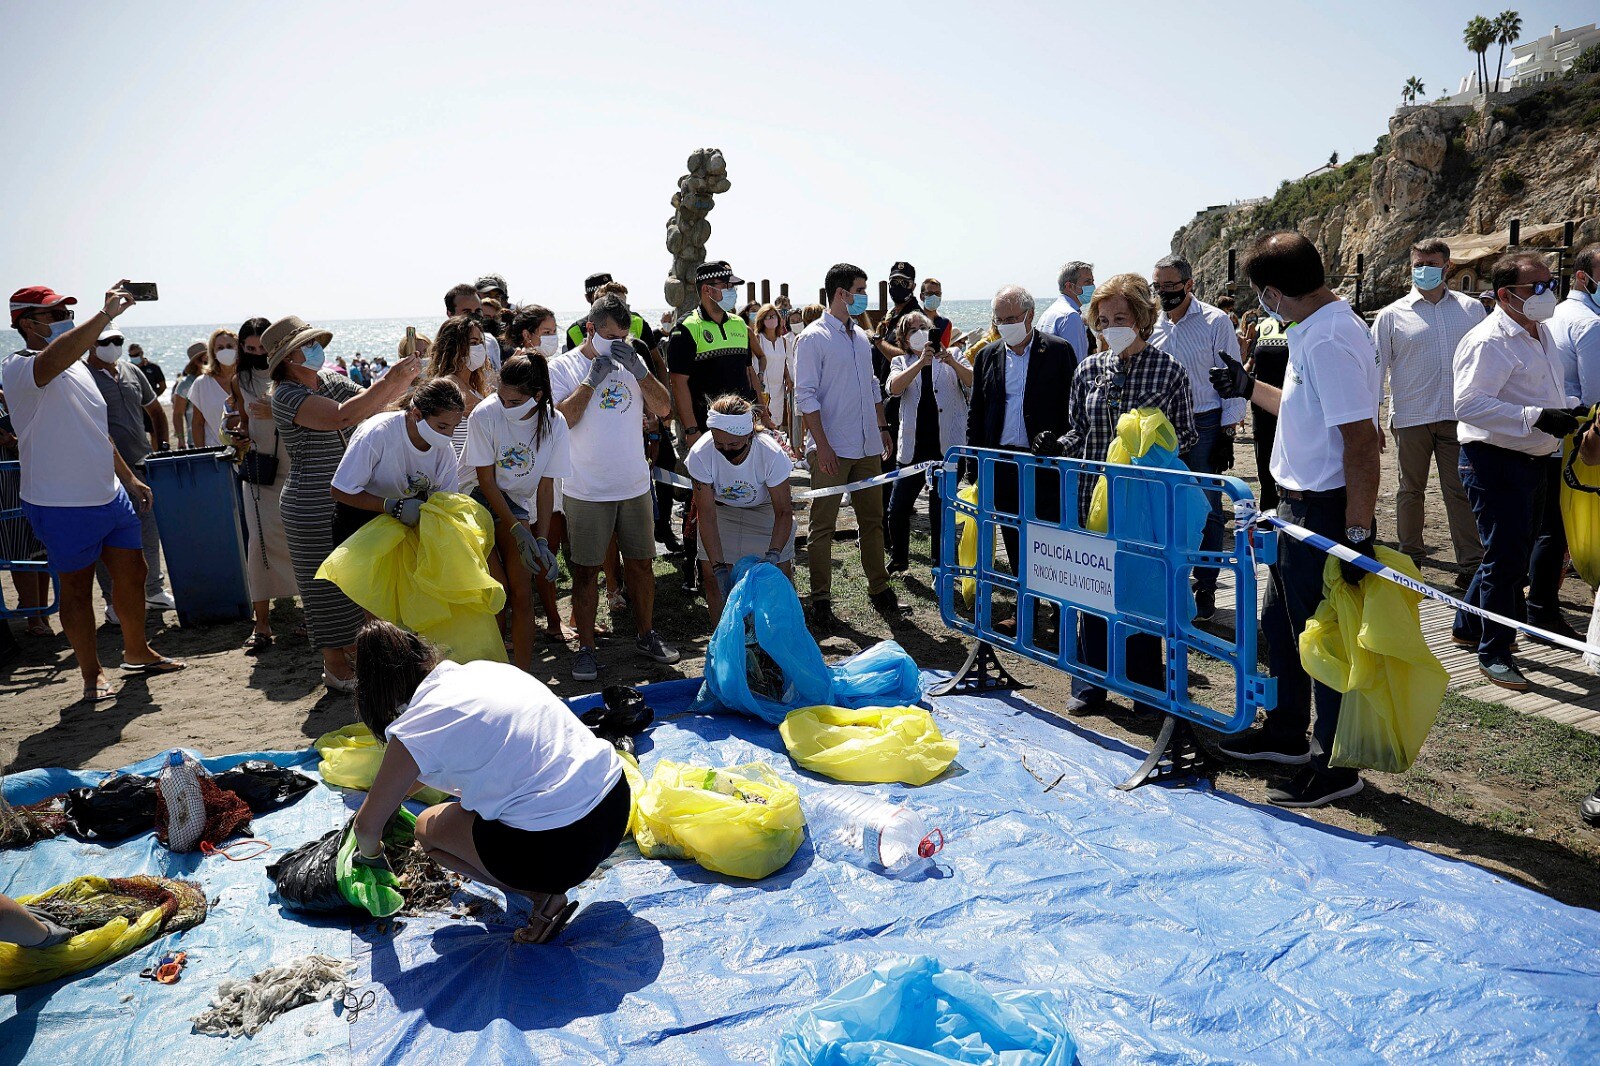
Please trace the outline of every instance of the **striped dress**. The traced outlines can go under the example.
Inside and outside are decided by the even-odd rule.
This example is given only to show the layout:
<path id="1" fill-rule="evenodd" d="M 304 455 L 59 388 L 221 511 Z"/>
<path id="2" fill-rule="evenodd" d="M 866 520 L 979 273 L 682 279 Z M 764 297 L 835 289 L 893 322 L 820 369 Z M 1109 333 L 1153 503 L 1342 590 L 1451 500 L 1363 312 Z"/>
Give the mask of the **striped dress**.
<path id="1" fill-rule="evenodd" d="M 314 393 L 296 381 L 282 380 L 272 390 L 273 415 L 289 459 L 289 471 L 281 493 L 281 513 L 295 575 L 313 644 L 320 649 L 351 646 L 364 619 L 363 611 L 335 585 L 314 575 L 333 548 L 332 533 L 335 507 L 330 484 L 347 445 L 342 432 L 312 430 L 294 423 L 301 404 Z M 319 373 L 320 385 L 315 394 L 342 403 L 363 391 L 345 376 L 325 371 Z"/>

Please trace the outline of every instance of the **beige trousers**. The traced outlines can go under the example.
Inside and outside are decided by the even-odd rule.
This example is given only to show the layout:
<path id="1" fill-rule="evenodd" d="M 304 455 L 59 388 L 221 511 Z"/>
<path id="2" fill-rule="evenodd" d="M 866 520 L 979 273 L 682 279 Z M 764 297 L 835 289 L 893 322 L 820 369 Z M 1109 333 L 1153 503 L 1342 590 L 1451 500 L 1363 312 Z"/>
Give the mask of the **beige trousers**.
<path id="1" fill-rule="evenodd" d="M 869 594 L 877 594 L 890 586 L 885 557 L 883 486 L 849 493 L 857 523 L 863 570 L 868 583 Z M 834 495 L 811 500 L 809 511 L 807 549 L 810 578 L 810 597 L 812 601 L 831 599 L 832 547 L 838 511 L 844 496 Z M 842 485 L 882 474 L 882 459 L 876 455 L 855 459 L 839 458 L 837 470 L 831 476 L 820 473 L 814 450 L 808 456 L 812 489 Z"/>
<path id="2" fill-rule="evenodd" d="M 1455 561 L 1464 568 L 1475 568 L 1481 561 L 1483 553 L 1474 516 L 1459 475 L 1458 466 L 1460 451 L 1455 420 L 1391 429 L 1398 453 L 1399 487 L 1397 502 L 1397 535 L 1402 551 L 1416 558 L 1424 551 L 1423 533 L 1426 490 L 1428 486 L 1430 464 L 1437 467 Z"/>

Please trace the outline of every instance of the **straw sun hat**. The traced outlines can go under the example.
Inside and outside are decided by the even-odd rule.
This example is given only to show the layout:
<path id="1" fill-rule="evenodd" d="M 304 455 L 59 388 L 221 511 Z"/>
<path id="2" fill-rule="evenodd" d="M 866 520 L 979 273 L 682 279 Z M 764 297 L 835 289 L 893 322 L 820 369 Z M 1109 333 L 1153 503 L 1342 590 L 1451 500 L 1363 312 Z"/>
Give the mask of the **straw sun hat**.
<path id="1" fill-rule="evenodd" d="M 309 343 L 318 343 L 325 346 L 333 339 L 330 331 L 312 326 L 297 316 L 290 315 L 278 320 L 271 324 L 262 335 L 263 346 L 268 350 L 268 373 L 273 370 L 294 351 Z"/>

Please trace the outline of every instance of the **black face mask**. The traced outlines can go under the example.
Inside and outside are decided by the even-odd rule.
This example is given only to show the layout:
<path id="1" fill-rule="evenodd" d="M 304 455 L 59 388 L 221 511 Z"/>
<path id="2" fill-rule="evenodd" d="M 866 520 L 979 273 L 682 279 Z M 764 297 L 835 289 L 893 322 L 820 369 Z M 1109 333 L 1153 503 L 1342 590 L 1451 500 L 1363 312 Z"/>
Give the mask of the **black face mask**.
<path id="1" fill-rule="evenodd" d="M 730 450 L 719 447 L 717 449 L 722 456 L 731 463 L 737 464 L 749 449 L 748 443 L 734 450 Z"/>
<path id="2" fill-rule="evenodd" d="M 889 287 L 889 292 L 892 299 L 896 304 L 905 302 L 912 294 L 912 287 L 908 285 L 895 283 L 891 283 Z"/>
<path id="3" fill-rule="evenodd" d="M 1174 310 L 1183 303 L 1188 294 L 1183 290 L 1174 293 L 1164 291 L 1159 293 L 1160 306 L 1166 311 Z"/>

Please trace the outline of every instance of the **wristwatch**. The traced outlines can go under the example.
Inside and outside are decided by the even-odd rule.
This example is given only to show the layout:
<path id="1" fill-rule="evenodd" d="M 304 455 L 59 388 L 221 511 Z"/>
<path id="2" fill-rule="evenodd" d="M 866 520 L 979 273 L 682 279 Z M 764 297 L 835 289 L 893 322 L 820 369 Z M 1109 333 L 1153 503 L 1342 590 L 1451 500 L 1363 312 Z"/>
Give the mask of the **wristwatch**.
<path id="1" fill-rule="evenodd" d="M 1372 536 L 1372 532 L 1369 528 L 1357 526 L 1346 527 L 1345 536 L 1347 543 L 1352 544 L 1362 544 Z"/>

